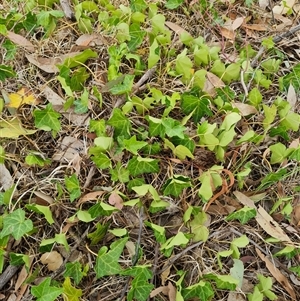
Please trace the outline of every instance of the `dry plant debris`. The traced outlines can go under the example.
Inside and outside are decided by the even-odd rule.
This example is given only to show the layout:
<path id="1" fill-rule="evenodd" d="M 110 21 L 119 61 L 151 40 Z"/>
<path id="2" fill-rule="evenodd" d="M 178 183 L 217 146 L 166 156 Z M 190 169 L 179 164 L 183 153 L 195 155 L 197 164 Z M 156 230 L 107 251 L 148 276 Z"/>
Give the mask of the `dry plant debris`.
<path id="1" fill-rule="evenodd" d="M 299 191 L 300 151 L 299 138 L 300 112 L 298 103 L 300 94 L 299 5 L 296 0 L 282 1 L 249 0 L 243 1 L 172 0 L 162 1 L 134 0 L 60 0 L 3 0 L 0 5 L 0 112 L 0 300 L 76 301 L 113 300 L 170 300 L 224 300 L 229 301 L 298 300 L 300 293 L 300 218 Z"/>

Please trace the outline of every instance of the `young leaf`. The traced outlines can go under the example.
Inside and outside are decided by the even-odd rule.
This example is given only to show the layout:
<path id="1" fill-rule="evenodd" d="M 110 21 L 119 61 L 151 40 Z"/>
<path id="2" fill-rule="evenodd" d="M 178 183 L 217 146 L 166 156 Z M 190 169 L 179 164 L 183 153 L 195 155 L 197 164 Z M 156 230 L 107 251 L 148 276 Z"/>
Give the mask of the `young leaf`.
<path id="1" fill-rule="evenodd" d="M 43 214 L 45 217 L 47 221 L 50 225 L 54 223 L 53 216 L 52 218 L 52 213 L 49 207 L 50 206 L 44 206 L 36 204 L 28 204 L 27 203 L 26 208 L 40 214 Z"/>
<path id="2" fill-rule="evenodd" d="M 182 139 L 184 139 L 184 132 L 186 129 L 186 127 L 182 126 L 179 121 L 172 119 L 174 118 L 165 118 L 162 120 L 162 124 L 165 128 L 165 132 L 167 136 L 172 137 L 178 137 Z"/>
<path id="3" fill-rule="evenodd" d="M 103 151 L 102 147 L 90 147 L 89 150 L 89 155 L 91 155 L 91 160 L 95 163 L 97 167 L 101 169 L 105 169 L 111 167 L 111 161 L 109 157 L 103 153 Z"/>
<path id="4" fill-rule="evenodd" d="M 61 125 L 59 119 L 62 115 L 53 110 L 52 104 L 50 102 L 46 107 L 45 109 L 41 110 L 38 109 L 34 110 L 33 114 L 35 119 L 35 126 L 40 129 L 47 131 L 49 131 L 53 130 L 57 132 L 61 130 Z"/>
<path id="5" fill-rule="evenodd" d="M 234 278 L 230 275 L 220 275 L 212 274 L 213 273 L 205 275 L 204 276 L 205 279 L 210 279 L 215 281 L 217 286 L 219 289 L 223 289 L 233 291 L 235 290 L 239 282 L 240 281 Z"/>
<path id="6" fill-rule="evenodd" d="M 51 278 L 47 277 L 46 279 L 37 286 L 33 286 L 31 289 L 31 294 L 36 297 L 37 297 L 37 301 L 54 301 L 58 296 L 62 294 L 63 290 L 62 288 L 58 288 L 50 285 L 51 281 Z"/>
<path id="7" fill-rule="evenodd" d="M 156 39 L 155 38 L 152 44 L 151 43 L 150 50 L 148 60 L 148 69 L 150 69 L 155 66 L 160 59 L 160 48 Z"/>
<path id="8" fill-rule="evenodd" d="M 4 215 L 3 222 L 3 228 L 1 232 L 0 233 L 0 238 L 4 238 L 6 236 L 11 235 L 17 240 L 21 238 L 24 235 L 29 232 L 33 229 L 33 224 L 31 220 L 25 218 L 25 212 L 24 210 L 20 208 L 5 216 Z"/>
<path id="9" fill-rule="evenodd" d="M 183 0 L 168 0 L 166 4 L 165 5 L 166 8 L 171 9 L 175 9 L 180 6 L 183 2 Z"/>
<path id="10" fill-rule="evenodd" d="M 76 175 L 74 173 L 73 175 L 69 177 L 65 177 L 65 184 L 67 189 L 70 194 L 70 201 L 72 202 L 79 197 L 80 197 L 81 193 L 79 181 Z"/>
<path id="11" fill-rule="evenodd" d="M 138 141 L 137 142 L 136 137 L 135 135 L 128 139 L 124 139 L 123 142 L 125 149 L 126 149 L 135 155 L 138 155 L 138 150 L 139 150 L 148 144 L 147 142 Z"/>
<path id="12" fill-rule="evenodd" d="M 128 165 L 128 170 L 132 176 L 137 176 L 144 173 L 157 173 L 159 170 L 158 160 L 154 159 L 138 157 L 136 157 L 136 156 L 129 160 Z"/>
<path id="13" fill-rule="evenodd" d="M 190 58 L 186 56 L 187 50 L 186 48 L 184 51 L 183 51 L 177 56 L 176 61 L 176 71 L 178 75 L 182 75 L 183 80 L 189 80 L 192 76 L 192 70 L 193 64 Z"/>
<path id="14" fill-rule="evenodd" d="M 63 284 L 63 294 L 64 300 L 69 301 L 77 301 L 81 300 L 79 299 L 82 295 L 82 291 L 81 289 L 77 289 L 74 287 L 72 285 L 69 277 L 66 277 L 66 278 Z"/>
<path id="15" fill-rule="evenodd" d="M 112 243 L 110 247 L 110 251 L 107 250 L 109 249 L 105 246 L 100 249 L 98 253 L 98 256 L 96 260 L 95 270 L 97 279 L 98 279 L 104 276 L 113 275 L 117 274 L 121 272 L 121 268 L 118 262 L 120 256 L 128 239 L 128 237 L 127 237 L 120 239 Z"/>
<path id="16" fill-rule="evenodd" d="M 165 233 L 166 231 L 164 227 L 145 221 L 145 225 L 149 227 L 154 231 L 154 235 L 158 243 L 163 244 L 166 242 L 166 238 Z"/>

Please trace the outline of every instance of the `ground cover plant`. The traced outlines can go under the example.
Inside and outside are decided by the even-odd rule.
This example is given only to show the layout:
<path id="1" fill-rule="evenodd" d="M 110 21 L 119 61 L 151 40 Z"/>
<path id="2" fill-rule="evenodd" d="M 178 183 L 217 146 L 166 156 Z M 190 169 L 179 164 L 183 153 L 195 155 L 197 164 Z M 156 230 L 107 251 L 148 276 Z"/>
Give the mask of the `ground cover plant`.
<path id="1" fill-rule="evenodd" d="M 0 5 L 0 84 L 1 88 L 0 105 L 0 300 L 90 300 L 168 300 L 172 301 L 191 300 L 298 300 L 300 277 L 299 253 L 300 197 L 299 89 L 300 83 L 298 5 L 295 1 L 214 1 L 78 0 L 4 0 Z"/>

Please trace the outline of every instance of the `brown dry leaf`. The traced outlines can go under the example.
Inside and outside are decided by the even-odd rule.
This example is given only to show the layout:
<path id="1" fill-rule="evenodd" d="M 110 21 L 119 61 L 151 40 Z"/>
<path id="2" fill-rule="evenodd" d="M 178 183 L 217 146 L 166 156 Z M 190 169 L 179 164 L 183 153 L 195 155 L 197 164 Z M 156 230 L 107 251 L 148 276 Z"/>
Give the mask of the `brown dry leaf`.
<path id="1" fill-rule="evenodd" d="M 228 29 L 224 27 L 220 27 L 220 32 L 222 36 L 230 40 L 234 40 L 235 39 L 235 35 L 234 31 Z"/>
<path id="2" fill-rule="evenodd" d="M 98 200 L 99 197 L 106 193 L 107 192 L 102 190 L 100 191 L 95 191 L 88 193 L 79 199 L 79 200 L 76 205 L 76 207 L 78 207 L 82 204 L 89 201 Z"/>
<path id="3" fill-rule="evenodd" d="M 30 54 L 31 55 L 25 55 L 29 62 L 33 64 L 42 70 L 48 73 L 56 73 L 60 72 L 56 65 L 61 64 L 68 58 L 71 58 L 81 53 L 79 52 L 70 52 L 70 53 L 63 55 L 58 56 L 60 57 L 47 58 Z"/>
<path id="4" fill-rule="evenodd" d="M 258 208 L 257 213 L 256 220 L 263 229 L 266 232 L 271 236 L 278 239 L 282 242 L 288 243 L 292 245 L 293 245 L 293 243 L 283 230 L 282 230 L 277 222 L 265 211 L 263 207 L 259 205 Z"/>
<path id="5" fill-rule="evenodd" d="M 298 226 L 299 228 L 300 224 L 300 203 L 299 205 L 295 205 L 293 208 L 293 210 L 291 216 L 291 222 L 294 226 Z"/>
<path id="6" fill-rule="evenodd" d="M 232 292 L 232 291 L 228 294 L 227 301 L 245 301 L 246 299 L 243 294 L 236 292 Z"/>
<path id="7" fill-rule="evenodd" d="M 297 102 L 298 98 L 297 99 L 297 94 L 295 90 L 295 89 L 292 84 L 290 84 L 288 90 L 287 96 L 287 100 L 291 106 L 291 109 L 294 113 L 295 106 Z"/>
<path id="8" fill-rule="evenodd" d="M 6 296 L 0 293 L 0 300 L 6 299 L 5 298 Z"/>
<path id="9" fill-rule="evenodd" d="M 113 191 L 110 195 L 108 200 L 109 204 L 110 204 L 116 207 L 117 209 L 122 210 L 123 206 L 123 200 L 118 193 L 114 192 Z"/>
<path id="10" fill-rule="evenodd" d="M 272 275 L 281 285 L 288 293 L 295 301 L 296 299 L 296 295 L 293 288 L 286 277 L 281 273 L 279 269 L 277 269 L 269 259 L 257 248 L 255 248 L 258 255 L 265 263 L 267 268 Z"/>
<path id="11" fill-rule="evenodd" d="M 245 19 L 244 17 L 239 17 L 235 19 L 232 23 L 232 29 L 233 31 L 240 27 L 243 23 Z"/>
<path id="12" fill-rule="evenodd" d="M 167 21 L 166 20 L 165 25 L 168 27 L 176 33 L 176 34 L 180 35 L 185 32 L 185 33 L 189 33 L 187 31 L 178 25 L 172 22 Z"/>
<path id="13" fill-rule="evenodd" d="M 170 280 L 168 283 L 169 292 L 168 293 L 169 301 L 176 301 L 176 293 L 177 291 L 175 287 L 171 282 Z"/>
<path id="14" fill-rule="evenodd" d="M 35 52 L 35 47 L 32 43 L 22 36 L 13 32 L 9 31 L 7 31 L 7 33 L 6 37 L 11 41 L 17 45 L 23 47 L 30 52 Z"/>
<path id="15" fill-rule="evenodd" d="M 10 173 L 6 167 L 5 165 L 0 163 L 0 191 L 2 187 L 4 190 L 5 191 L 12 187 L 13 183 L 13 179 Z"/>
<path id="16" fill-rule="evenodd" d="M 17 291 L 19 289 L 26 279 L 28 275 L 28 273 L 27 269 L 24 264 L 18 276 L 18 278 L 15 284 L 15 291 Z M 29 268 L 30 268 L 33 262 L 34 258 L 35 257 L 31 256 L 29 258 Z"/>
<path id="17" fill-rule="evenodd" d="M 262 9 L 266 9 L 269 5 L 269 1 L 271 0 L 259 0 L 259 5 Z"/>
<path id="18" fill-rule="evenodd" d="M 38 191 L 34 191 L 33 193 L 37 196 L 37 201 L 36 203 L 40 205 L 45 205 L 54 204 L 55 200 L 50 196 L 42 192 Z"/>
<path id="19" fill-rule="evenodd" d="M 26 104 L 37 104 L 38 102 L 34 95 L 26 88 L 22 87 L 17 93 L 10 93 L 8 96 L 9 100 L 10 100 L 9 104 L 7 104 L 8 107 L 15 108 L 19 108 L 21 105 Z"/>
<path id="20" fill-rule="evenodd" d="M 47 265 L 48 270 L 52 271 L 56 271 L 62 264 L 63 263 L 63 259 L 61 255 L 56 251 L 50 251 L 52 252 L 47 252 L 42 255 L 40 259 L 42 264 Z"/>
<path id="21" fill-rule="evenodd" d="M 168 286 L 161 286 L 159 287 L 154 289 L 150 294 L 150 298 L 153 298 L 159 294 L 162 293 L 165 295 L 167 295 L 169 291 L 169 290 Z"/>
<path id="22" fill-rule="evenodd" d="M 258 112 L 254 106 L 243 103 L 239 103 L 235 102 L 236 103 L 232 103 L 232 105 L 233 107 L 238 109 L 240 112 L 242 116 L 247 116 L 253 114 L 257 114 Z"/>
<path id="23" fill-rule="evenodd" d="M 298 138 L 296 139 L 295 139 L 290 143 L 289 148 L 298 148 L 298 147 L 300 143 L 300 139 Z"/>
<path id="24" fill-rule="evenodd" d="M 97 33 L 92 33 L 94 34 L 84 34 L 79 37 L 75 42 L 76 45 L 79 46 L 85 47 L 91 45 L 95 45 L 99 46 L 103 45 L 107 45 L 107 42 L 105 38 L 101 35 Z"/>
<path id="25" fill-rule="evenodd" d="M 240 203 L 241 203 L 245 206 L 247 206 L 251 208 L 256 209 L 256 207 L 254 201 L 242 193 L 238 191 L 235 191 L 233 192 L 236 197 Z"/>
<path id="26" fill-rule="evenodd" d="M 269 30 L 267 26 L 268 25 L 260 24 L 243 24 L 242 27 L 245 28 L 256 31 L 267 31 Z"/>
<path id="27" fill-rule="evenodd" d="M 224 82 L 217 76 L 214 74 L 210 72 L 207 72 L 206 75 L 207 78 L 215 88 L 221 88 L 226 86 Z"/>
<path id="28" fill-rule="evenodd" d="M 67 162 L 73 161 L 76 155 L 85 151 L 85 145 L 82 140 L 77 140 L 79 139 L 70 136 L 66 136 L 58 146 L 55 153 L 52 158 L 55 161 L 64 162 L 69 161 Z"/>

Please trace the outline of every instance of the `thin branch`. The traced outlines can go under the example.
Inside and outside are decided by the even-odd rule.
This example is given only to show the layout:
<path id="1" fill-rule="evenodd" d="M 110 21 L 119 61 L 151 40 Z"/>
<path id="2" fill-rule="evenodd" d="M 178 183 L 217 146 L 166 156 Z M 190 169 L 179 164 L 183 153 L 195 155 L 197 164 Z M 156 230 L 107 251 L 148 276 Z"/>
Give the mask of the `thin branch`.
<path id="1" fill-rule="evenodd" d="M 278 43 L 284 39 L 289 37 L 293 35 L 295 33 L 300 30 L 300 25 L 298 25 L 292 28 L 288 31 L 282 34 L 278 35 L 273 38 L 273 41 L 275 44 Z M 254 67 L 257 63 L 258 59 L 262 56 L 265 51 L 265 47 L 263 45 L 259 50 L 255 57 L 254 58 L 251 64 L 251 67 Z"/>

